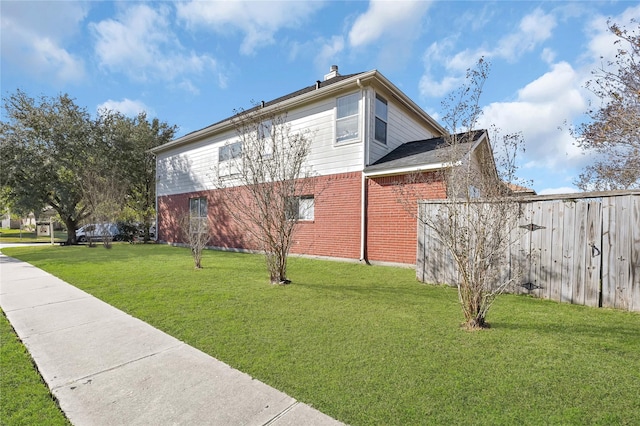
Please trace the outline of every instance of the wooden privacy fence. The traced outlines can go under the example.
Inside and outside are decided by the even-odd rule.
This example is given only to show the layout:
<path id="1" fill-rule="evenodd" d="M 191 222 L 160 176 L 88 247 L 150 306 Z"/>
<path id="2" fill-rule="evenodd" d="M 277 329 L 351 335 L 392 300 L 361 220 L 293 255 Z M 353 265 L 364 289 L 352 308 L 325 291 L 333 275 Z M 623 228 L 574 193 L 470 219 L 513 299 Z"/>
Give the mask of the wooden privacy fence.
<path id="1" fill-rule="evenodd" d="M 526 293 L 551 300 L 597 307 L 609 307 L 640 312 L 640 191 L 612 191 L 554 196 L 537 196 L 518 199 L 520 213 L 517 226 L 513 227 L 518 233 L 507 255 L 511 265 L 520 262 L 519 267 L 521 274 L 511 292 Z M 457 280 L 457 269 L 452 258 L 434 230 L 424 225 L 419 219 L 418 227 L 417 278 L 423 282 L 455 284 Z M 419 217 L 424 217 L 439 208 L 441 203 L 434 201 L 420 201 L 419 206 Z M 512 277 L 512 267 L 502 272 L 505 277 Z"/>

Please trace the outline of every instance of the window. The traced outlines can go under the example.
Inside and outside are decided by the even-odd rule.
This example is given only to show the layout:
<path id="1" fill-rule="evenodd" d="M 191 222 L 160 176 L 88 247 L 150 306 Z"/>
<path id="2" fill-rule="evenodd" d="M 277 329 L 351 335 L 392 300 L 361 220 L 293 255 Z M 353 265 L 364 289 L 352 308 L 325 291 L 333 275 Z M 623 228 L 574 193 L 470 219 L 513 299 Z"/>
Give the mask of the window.
<path id="1" fill-rule="evenodd" d="M 257 128 L 258 136 L 259 139 L 270 139 L 273 125 L 271 120 L 266 120 L 258 124 Z"/>
<path id="2" fill-rule="evenodd" d="M 207 232 L 208 217 L 207 208 L 207 200 L 203 197 L 198 198 L 191 198 L 189 201 L 190 223 L 190 231 L 193 233 L 198 233 Z"/>
<path id="3" fill-rule="evenodd" d="M 240 157 L 242 153 L 242 142 L 234 142 L 236 143 L 227 144 L 219 148 L 219 162 L 223 162 Z"/>
<path id="4" fill-rule="evenodd" d="M 387 101 L 383 98 L 380 95 L 376 94 L 375 111 L 375 140 L 385 144 L 387 143 L 387 118 L 388 110 Z"/>
<path id="5" fill-rule="evenodd" d="M 340 143 L 345 141 L 357 139 L 358 138 L 359 118 L 359 93 L 356 93 L 342 97 L 337 98 L 336 132 L 336 142 Z"/>
<path id="6" fill-rule="evenodd" d="M 234 143 L 224 145 L 219 148 L 219 155 L 218 174 L 222 177 L 230 177 L 239 174 L 241 170 L 237 160 L 232 162 L 230 160 L 239 158 L 242 154 L 242 142 L 239 141 Z"/>
<path id="7" fill-rule="evenodd" d="M 310 221 L 314 220 L 315 201 L 313 196 L 302 196 L 300 197 L 295 197 L 291 199 L 289 205 L 289 209 L 287 213 L 287 217 L 291 220 L 299 220 Z"/>
<path id="8" fill-rule="evenodd" d="M 273 155 L 273 144 L 274 140 L 273 136 L 273 125 L 271 120 L 267 120 L 259 123 L 257 130 L 258 142 L 261 148 L 260 156 L 264 159 L 270 159 Z"/>

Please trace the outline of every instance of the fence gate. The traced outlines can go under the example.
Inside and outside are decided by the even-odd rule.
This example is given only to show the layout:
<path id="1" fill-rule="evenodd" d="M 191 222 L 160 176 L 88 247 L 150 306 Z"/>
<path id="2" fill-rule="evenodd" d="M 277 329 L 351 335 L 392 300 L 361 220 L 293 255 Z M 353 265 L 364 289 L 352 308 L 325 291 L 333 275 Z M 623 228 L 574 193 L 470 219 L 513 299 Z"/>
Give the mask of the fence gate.
<path id="1" fill-rule="evenodd" d="M 640 191 L 628 191 L 624 193 L 591 193 L 568 199 L 551 196 L 525 198 L 521 200 L 522 213 L 517 227 L 520 235 L 508 254 L 511 262 L 521 262 L 520 268 L 524 271 L 520 281 L 513 291 L 517 293 L 529 293 L 539 297 L 557 301 L 597 307 L 610 307 L 640 312 Z M 433 230 L 419 223 L 417 269 L 417 278 L 424 282 L 455 284 L 457 277 L 455 264 Z M 421 214 L 438 207 L 437 203 L 421 202 L 419 206 Z M 503 272 L 505 276 L 511 276 L 511 270 Z"/>

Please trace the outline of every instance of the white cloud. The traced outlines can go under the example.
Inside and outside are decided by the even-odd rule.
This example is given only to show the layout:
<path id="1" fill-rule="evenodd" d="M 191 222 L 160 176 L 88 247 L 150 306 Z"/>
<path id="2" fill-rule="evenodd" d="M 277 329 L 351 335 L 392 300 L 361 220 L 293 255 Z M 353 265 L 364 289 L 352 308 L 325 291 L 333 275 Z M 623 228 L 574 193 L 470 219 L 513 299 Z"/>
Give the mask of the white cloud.
<path id="1" fill-rule="evenodd" d="M 544 62 L 548 64 L 552 64 L 555 60 L 556 57 L 556 53 L 553 49 L 549 48 L 544 48 L 541 54 L 541 58 Z"/>
<path id="2" fill-rule="evenodd" d="M 462 84 L 465 78 L 461 77 L 447 76 L 439 81 L 435 79 L 430 75 L 425 74 L 420 78 L 419 87 L 420 92 L 423 96 L 436 97 L 441 97 Z"/>
<path id="3" fill-rule="evenodd" d="M 517 30 L 501 38 L 493 47 L 483 46 L 463 50 L 456 53 L 450 53 L 454 50 L 456 39 L 451 37 L 440 43 L 433 43 L 424 53 L 425 72 L 420 82 L 420 92 L 422 96 L 432 97 L 444 95 L 447 91 L 456 87 L 454 83 L 462 82 L 467 69 L 471 68 L 482 56 L 487 59 L 500 58 L 511 62 L 515 61 L 526 52 L 531 51 L 551 36 L 556 24 L 556 18 L 551 14 L 546 14 L 541 9 L 537 9 L 522 18 Z M 433 69 L 435 65 L 443 68 L 445 76 L 441 82 L 435 81 Z M 548 58 L 551 52 L 546 52 Z"/>
<path id="4" fill-rule="evenodd" d="M 357 18 L 349 34 L 349 42 L 351 46 L 356 47 L 363 46 L 376 41 L 383 36 L 390 36 L 393 38 L 407 38 L 412 39 L 419 34 L 422 18 L 430 6 L 431 2 L 423 0 L 407 1 L 409 0 L 393 2 L 384 0 L 370 0 L 369 9 Z"/>
<path id="5" fill-rule="evenodd" d="M 131 100 L 127 98 L 119 101 L 109 99 L 96 107 L 98 112 L 105 110 L 112 111 L 117 111 L 127 116 L 132 117 L 136 116 L 141 112 L 147 112 L 148 115 L 153 115 L 153 112 L 141 101 Z"/>
<path id="6" fill-rule="evenodd" d="M 185 75 L 199 75 L 209 72 L 215 72 L 217 65 L 216 60 L 207 55 L 199 55 L 193 52 L 188 52 L 179 42 L 171 27 L 170 9 L 164 5 L 156 9 L 144 4 L 137 4 L 122 11 L 117 19 L 108 19 L 90 25 L 96 40 L 95 50 L 101 65 L 110 71 L 121 72 L 138 81 L 158 80 L 173 81 Z"/>
<path id="7" fill-rule="evenodd" d="M 625 26 L 629 29 L 637 28 L 637 23 L 640 19 L 640 5 L 628 8 L 619 15 L 615 17 L 595 16 L 589 23 L 586 30 L 590 38 L 588 46 L 587 56 L 595 66 L 603 62 L 614 60 L 616 55 L 618 46 L 613 43 L 618 39 L 615 35 L 608 30 L 607 21 L 611 19 L 610 23 L 615 23 L 622 27 Z M 636 20 L 635 25 L 631 21 Z"/>
<path id="8" fill-rule="evenodd" d="M 480 127 L 487 127 L 493 124 L 506 133 L 522 132 L 525 141 L 526 151 L 523 158 L 526 168 L 540 167 L 563 168 L 579 166 L 584 163 L 585 158 L 580 149 L 575 146 L 573 137 L 567 132 L 558 129 L 566 127 L 565 121 L 571 122 L 575 117 L 583 113 L 586 107 L 585 91 L 580 88 L 578 74 L 568 63 L 562 62 L 552 66 L 548 72 L 518 91 L 517 99 L 511 102 L 495 102 L 483 108 L 484 114 L 481 120 Z"/>
<path id="9" fill-rule="evenodd" d="M 242 54 L 251 55 L 258 49 L 273 43 L 275 34 L 282 28 L 295 28 L 301 26 L 311 14 L 315 12 L 322 6 L 322 2 L 290 1 L 253 1 L 236 0 L 232 1 L 192 1 L 176 4 L 177 16 L 190 27 L 199 27 L 227 35 L 231 31 L 239 31 L 245 34 L 240 50 Z"/>
<path id="10" fill-rule="evenodd" d="M 3 2 L 0 23 L 2 30 L 1 45 L 2 61 L 7 61 L 25 72 L 39 77 L 48 81 L 53 80 L 60 84 L 81 81 L 85 76 L 84 62 L 65 47 L 65 43 L 72 39 L 80 29 L 80 25 L 87 15 L 86 7 L 82 3 L 72 2 Z"/>
<path id="11" fill-rule="evenodd" d="M 326 67 L 328 70 L 327 64 L 331 64 L 338 63 L 337 59 L 337 55 L 343 51 L 345 46 L 344 42 L 344 38 L 341 36 L 333 36 L 332 38 L 321 43 L 321 47 L 320 52 L 316 56 L 315 61 L 316 67 Z"/>
<path id="12" fill-rule="evenodd" d="M 495 49 L 490 52 L 488 56 L 500 57 L 508 61 L 515 61 L 524 53 L 532 50 L 544 41 L 551 37 L 552 31 L 556 25 L 556 18 L 551 14 L 546 14 L 540 9 L 536 9 L 534 12 L 522 18 L 517 31 L 502 38 L 498 43 Z"/>

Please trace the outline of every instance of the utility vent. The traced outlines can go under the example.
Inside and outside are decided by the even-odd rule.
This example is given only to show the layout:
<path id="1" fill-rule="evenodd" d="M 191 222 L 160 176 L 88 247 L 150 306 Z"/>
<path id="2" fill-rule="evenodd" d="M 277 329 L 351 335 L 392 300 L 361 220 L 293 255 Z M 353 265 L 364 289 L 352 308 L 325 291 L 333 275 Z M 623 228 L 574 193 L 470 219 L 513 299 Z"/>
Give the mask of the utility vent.
<path id="1" fill-rule="evenodd" d="M 325 81 L 332 78 L 336 77 L 340 75 L 338 71 L 338 66 L 336 65 L 332 65 L 330 69 L 330 72 L 324 76 L 324 79 Z"/>

